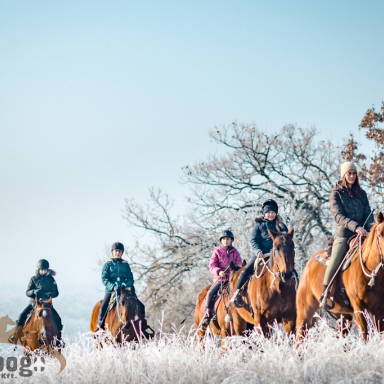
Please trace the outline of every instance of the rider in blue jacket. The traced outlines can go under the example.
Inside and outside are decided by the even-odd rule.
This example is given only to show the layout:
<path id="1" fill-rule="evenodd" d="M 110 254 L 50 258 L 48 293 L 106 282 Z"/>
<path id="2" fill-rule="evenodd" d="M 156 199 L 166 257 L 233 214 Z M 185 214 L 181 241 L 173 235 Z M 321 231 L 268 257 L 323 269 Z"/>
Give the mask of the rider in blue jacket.
<path id="1" fill-rule="evenodd" d="M 100 308 L 98 322 L 99 329 L 100 328 L 108 307 L 112 293 L 114 292 L 123 282 L 128 289 L 133 286 L 134 280 L 132 272 L 128 262 L 122 259 L 122 257 L 124 250 L 124 244 L 117 242 L 111 246 L 111 251 L 113 258 L 108 258 L 102 269 L 101 277 L 103 285 L 105 286 L 105 295 Z M 142 326 L 142 331 L 147 338 L 150 337 L 146 331 L 148 329 L 145 314 L 145 305 L 139 300 L 137 300 L 140 311 L 143 315 Z"/>

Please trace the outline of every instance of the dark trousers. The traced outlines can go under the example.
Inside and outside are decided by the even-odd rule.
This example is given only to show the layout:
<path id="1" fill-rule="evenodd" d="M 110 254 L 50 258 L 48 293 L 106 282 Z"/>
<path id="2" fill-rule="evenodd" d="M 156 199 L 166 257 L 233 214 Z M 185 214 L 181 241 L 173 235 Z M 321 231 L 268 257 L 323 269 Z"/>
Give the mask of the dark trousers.
<path id="1" fill-rule="evenodd" d="M 257 258 L 256 256 L 252 256 L 250 260 L 248 262 L 246 266 L 240 275 L 237 282 L 236 289 L 241 289 L 248 279 L 254 272 L 254 264 Z"/>
<path id="2" fill-rule="evenodd" d="M 16 321 L 16 325 L 20 326 L 24 326 L 26 319 L 28 315 L 33 309 L 34 308 L 32 304 L 28 304 L 24 310 L 20 313 L 19 317 Z"/>
<path id="3" fill-rule="evenodd" d="M 221 287 L 221 281 L 219 280 L 214 283 L 211 286 L 207 293 L 206 297 L 205 310 L 210 309 L 211 309 L 212 301 L 213 298 Z"/>
<path id="4" fill-rule="evenodd" d="M 236 289 L 241 289 L 243 285 L 247 282 L 248 278 L 253 274 L 255 269 L 254 267 L 257 256 L 252 256 L 248 262 L 246 266 L 240 275 L 237 282 Z M 267 253 L 262 256 L 264 260 L 270 257 L 270 253 Z"/>
<path id="5" fill-rule="evenodd" d="M 103 301 L 102 301 L 99 313 L 99 319 L 101 319 L 105 316 L 108 306 L 112 293 L 105 293 L 105 295 Z M 143 303 L 139 300 L 136 301 L 138 301 L 138 304 L 139 314 L 140 312 L 145 320 L 146 315 L 145 314 L 145 307 Z"/>

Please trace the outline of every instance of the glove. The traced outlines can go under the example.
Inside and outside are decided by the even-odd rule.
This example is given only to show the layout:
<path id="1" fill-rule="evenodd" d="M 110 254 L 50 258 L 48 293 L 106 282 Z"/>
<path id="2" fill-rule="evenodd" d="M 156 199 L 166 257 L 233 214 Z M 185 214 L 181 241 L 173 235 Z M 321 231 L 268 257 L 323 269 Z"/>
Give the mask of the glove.
<path id="1" fill-rule="evenodd" d="M 117 291 L 119 287 L 116 285 L 115 285 L 113 289 L 113 291 Z"/>
<path id="2" fill-rule="evenodd" d="M 225 272 L 224 271 L 220 271 L 219 274 L 220 277 L 225 277 Z"/>
<path id="3" fill-rule="evenodd" d="M 43 297 L 45 293 L 40 289 L 38 289 L 34 291 L 35 296 L 39 299 L 42 298 L 43 298 Z"/>

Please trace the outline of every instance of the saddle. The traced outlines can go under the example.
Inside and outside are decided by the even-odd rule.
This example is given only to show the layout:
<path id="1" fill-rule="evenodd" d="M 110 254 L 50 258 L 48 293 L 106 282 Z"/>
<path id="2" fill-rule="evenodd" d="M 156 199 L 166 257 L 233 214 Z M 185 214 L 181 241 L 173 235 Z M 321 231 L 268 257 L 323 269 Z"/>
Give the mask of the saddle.
<path id="1" fill-rule="evenodd" d="M 357 252 L 359 243 L 358 244 L 357 237 L 359 235 L 353 235 L 348 241 L 348 246 L 349 248 L 347 252 L 347 257 L 343 264 L 341 270 L 344 271 L 349 267 L 352 260 L 352 258 L 355 254 Z M 325 266 L 328 266 L 331 258 L 332 253 L 332 249 L 334 241 L 334 237 L 333 236 L 329 239 L 328 244 L 328 249 L 325 250 L 314 258 L 315 261 Z"/>

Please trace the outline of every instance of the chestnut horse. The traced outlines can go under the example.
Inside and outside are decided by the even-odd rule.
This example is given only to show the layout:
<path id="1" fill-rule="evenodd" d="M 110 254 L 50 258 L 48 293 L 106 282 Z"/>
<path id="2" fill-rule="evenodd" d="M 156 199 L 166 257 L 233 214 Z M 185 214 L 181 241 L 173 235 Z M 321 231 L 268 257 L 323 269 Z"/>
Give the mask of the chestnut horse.
<path id="1" fill-rule="evenodd" d="M 216 318 L 211 320 L 209 327 L 210 331 L 217 336 L 221 335 L 223 341 L 227 336 L 238 335 L 245 335 L 245 331 L 249 330 L 249 325 L 247 325 L 246 321 L 238 315 L 236 310 L 230 302 L 230 292 L 233 291 L 233 287 L 228 287 L 225 290 L 217 309 Z M 201 341 L 206 333 L 206 328 L 201 325 L 204 315 L 200 310 L 200 307 L 211 285 L 208 285 L 199 293 L 194 314 L 194 325 L 197 330 L 198 341 Z M 230 268 L 231 273 L 230 277 L 229 284 L 233 285 L 233 280 L 231 277 L 236 269 L 235 265 L 231 261 Z M 245 266 L 245 261 L 243 261 L 243 266 Z M 227 313 L 229 317 L 228 319 Z"/>
<path id="2" fill-rule="evenodd" d="M 273 248 L 268 262 L 262 260 L 260 270 L 250 281 L 245 284 L 239 293 L 242 297 L 245 304 L 244 308 L 237 308 L 237 313 L 247 322 L 253 324 L 256 330 L 266 336 L 269 336 L 269 325 L 273 325 L 274 322 L 283 323 L 286 331 L 289 334 L 294 332 L 296 321 L 296 303 L 295 303 L 297 283 L 297 276 L 294 270 L 294 259 L 295 255 L 293 238 L 294 230 L 292 227 L 287 233 L 279 233 L 268 230 L 273 242 Z M 242 270 L 232 276 L 233 281 L 230 286 L 234 287 Z"/>
<path id="3" fill-rule="evenodd" d="M 111 311 L 107 314 L 104 320 L 105 327 L 111 334 L 115 338 L 116 342 L 121 343 L 124 341 L 129 341 L 138 340 L 142 335 L 142 325 L 145 321 L 138 304 L 138 300 L 133 286 L 127 288 L 122 284 L 117 291 L 118 297 L 118 305 L 113 307 Z M 94 307 L 92 313 L 90 323 L 90 330 L 95 333 L 98 329 L 98 317 L 101 304 L 100 300 Z M 115 295 L 110 296 L 116 300 Z"/>
<path id="4" fill-rule="evenodd" d="M 59 334 L 58 328 L 52 316 L 52 299 L 44 300 L 39 300 L 35 299 L 36 308 L 28 324 L 24 326 L 23 331 L 24 337 L 19 337 L 19 342 L 25 349 L 25 352 L 27 347 L 32 351 L 38 349 L 42 349 L 43 346 L 51 347 L 58 344 Z"/>
<path id="5" fill-rule="evenodd" d="M 360 337 L 365 341 L 367 337 L 367 323 L 363 312 L 366 310 L 372 314 L 374 322 L 379 332 L 384 330 L 384 308 L 382 304 L 384 291 L 384 271 L 380 268 L 384 266 L 383 254 L 384 246 L 384 216 L 380 211 L 377 216 L 377 221 L 372 228 L 370 233 L 352 259 L 350 266 L 335 280 L 336 288 L 334 297 L 335 305 L 331 311 L 339 316 L 343 314 L 345 318 L 351 320 L 353 314 L 360 330 Z M 302 276 L 298 289 L 296 302 L 297 308 L 297 340 L 301 339 L 305 329 L 311 326 L 314 313 L 319 309 L 319 299 L 322 294 L 324 275 L 327 268 L 313 259 L 319 252 L 308 261 Z M 340 287 L 344 287 L 352 307 L 345 304 L 340 293 Z"/>

